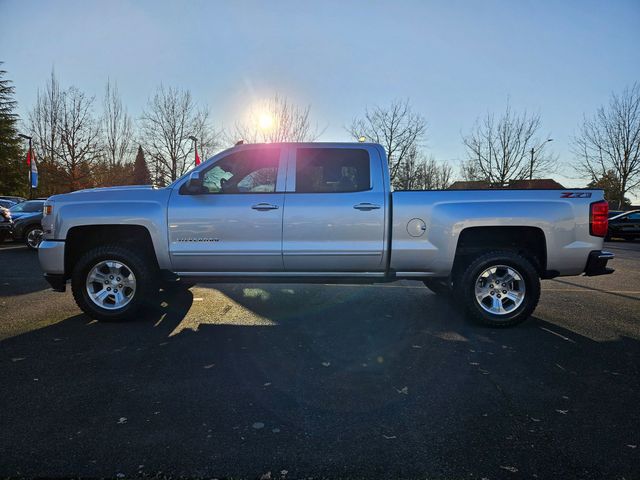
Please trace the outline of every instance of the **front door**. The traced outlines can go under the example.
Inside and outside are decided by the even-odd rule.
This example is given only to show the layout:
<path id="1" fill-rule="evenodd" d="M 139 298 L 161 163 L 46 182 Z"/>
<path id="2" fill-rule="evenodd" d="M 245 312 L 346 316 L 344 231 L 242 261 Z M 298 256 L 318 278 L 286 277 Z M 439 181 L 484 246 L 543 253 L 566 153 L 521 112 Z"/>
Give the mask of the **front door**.
<path id="1" fill-rule="evenodd" d="M 284 149 L 277 147 L 266 146 L 256 147 L 246 146 L 222 157 L 203 170 L 203 191 L 198 194 L 190 194 L 183 188 L 175 188 L 170 200 L 168 214 L 169 236 L 169 247 L 173 270 L 177 272 L 227 273 L 234 272 L 279 272 L 283 271 L 282 250 L 282 224 L 284 205 Z"/>

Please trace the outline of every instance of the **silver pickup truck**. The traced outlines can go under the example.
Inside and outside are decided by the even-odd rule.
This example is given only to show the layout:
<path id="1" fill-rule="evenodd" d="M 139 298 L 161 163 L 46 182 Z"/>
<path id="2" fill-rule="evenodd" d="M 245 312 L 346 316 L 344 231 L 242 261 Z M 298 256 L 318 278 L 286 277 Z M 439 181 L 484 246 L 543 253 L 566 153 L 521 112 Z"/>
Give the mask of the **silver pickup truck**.
<path id="1" fill-rule="evenodd" d="M 44 206 L 44 239 L 39 248 L 40 263 L 52 288 L 61 292 L 70 278 L 75 301 L 84 312 L 97 320 L 118 320 L 132 317 L 139 308 L 155 297 L 166 282 L 275 282 L 370 283 L 409 279 L 422 281 L 435 293 L 452 296 L 474 319 L 493 326 L 513 325 L 526 319 L 535 309 L 540 295 L 540 279 L 584 274 L 593 275 L 612 273 L 606 262 L 614 256 L 601 250 L 607 230 L 608 207 L 601 190 L 549 190 L 391 191 L 387 160 L 381 145 L 363 143 L 288 143 L 241 145 L 219 153 L 167 187 L 135 186 L 84 190 L 50 197 Z"/>

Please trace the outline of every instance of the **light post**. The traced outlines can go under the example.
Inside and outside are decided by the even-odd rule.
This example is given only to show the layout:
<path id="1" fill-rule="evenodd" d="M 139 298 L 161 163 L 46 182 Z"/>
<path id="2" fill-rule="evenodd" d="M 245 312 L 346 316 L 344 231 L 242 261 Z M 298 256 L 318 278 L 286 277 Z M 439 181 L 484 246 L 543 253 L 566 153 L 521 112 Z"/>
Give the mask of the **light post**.
<path id="1" fill-rule="evenodd" d="M 549 138 L 536 147 L 532 147 L 530 151 L 531 155 L 530 165 L 530 169 L 529 180 L 532 180 L 534 163 L 534 157 L 535 151 L 540 149 L 545 143 L 553 141 L 553 139 Z"/>
<path id="2" fill-rule="evenodd" d="M 195 155 L 195 165 L 198 166 L 200 162 L 200 159 L 197 150 L 197 137 L 196 137 L 192 135 L 188 137 L 188 138 L 193 141 L 194 145 Z"/>
<path id="3" fill-rule="evenodd" d="M 33 185 L 31 176 L 32 174 L 31 165 L 31 161 L 33 161 L 32 157 L 31 159 L 32 153 L 32 138 L 33 137 L 22 134 L 19 133 L 18 136 L 29 141 L 28 157 L 29 159 L 29 198 L 32 199 L 33 197 Z"/>

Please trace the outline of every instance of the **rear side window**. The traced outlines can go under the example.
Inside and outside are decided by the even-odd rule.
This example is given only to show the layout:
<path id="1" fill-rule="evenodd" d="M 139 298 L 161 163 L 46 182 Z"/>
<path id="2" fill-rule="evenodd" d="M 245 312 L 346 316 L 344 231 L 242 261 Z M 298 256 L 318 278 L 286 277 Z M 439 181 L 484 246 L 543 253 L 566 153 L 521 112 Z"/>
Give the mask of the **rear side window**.
<path id="1" fill-rule="evenodd" d="M 330 193 L 363 191 L 370 189 L 370 165 L 368 151 L 361 149 L 306 148 L 297 149 L 296 164 L 296 193 Z"/>

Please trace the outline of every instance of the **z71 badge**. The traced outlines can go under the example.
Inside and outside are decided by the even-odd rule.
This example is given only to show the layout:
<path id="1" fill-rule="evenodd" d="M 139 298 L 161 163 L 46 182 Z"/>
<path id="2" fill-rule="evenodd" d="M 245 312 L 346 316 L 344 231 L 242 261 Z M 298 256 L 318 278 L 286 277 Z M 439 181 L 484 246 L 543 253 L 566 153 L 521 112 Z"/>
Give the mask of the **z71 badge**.
<path id="1" fill-rule="evenodd" d="M 563 192 L 560 198 L 591 198 L 592 194 L 592 192 Z"/>

